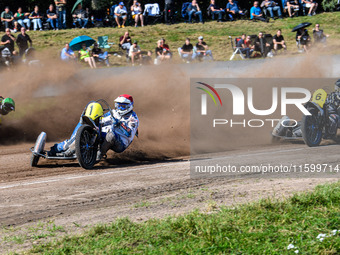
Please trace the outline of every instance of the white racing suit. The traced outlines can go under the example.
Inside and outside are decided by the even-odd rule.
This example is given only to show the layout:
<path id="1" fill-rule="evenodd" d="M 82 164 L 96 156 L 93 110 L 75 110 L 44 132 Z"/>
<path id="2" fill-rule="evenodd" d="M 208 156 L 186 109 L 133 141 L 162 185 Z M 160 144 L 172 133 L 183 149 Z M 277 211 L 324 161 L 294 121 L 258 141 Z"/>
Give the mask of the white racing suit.
<path id="1" fill-rule="evenodd" d="M 106 113 L 100 121 L 100 123 L 102 130 L 102 136 L 103 142 L 100 149 L 101 155 L 105 154 L 110 149 L 118 153 L 122 152 L 130 145 L 134 138 L 137 132 L 139 124 L 138 118 L 135 112 L 132 111 L 122 116 L 115 110 L 111 110 L 114 118 L 111 117 L 110 113 Z M 80 121 L 69 139 L 62 142 L 54 145 L 49 153 L 51 156 L 57 153 L 64 153 L 65 156 L 72 156 L 75 152 L 75 138 L 77 131 L 81 125 Z"/>

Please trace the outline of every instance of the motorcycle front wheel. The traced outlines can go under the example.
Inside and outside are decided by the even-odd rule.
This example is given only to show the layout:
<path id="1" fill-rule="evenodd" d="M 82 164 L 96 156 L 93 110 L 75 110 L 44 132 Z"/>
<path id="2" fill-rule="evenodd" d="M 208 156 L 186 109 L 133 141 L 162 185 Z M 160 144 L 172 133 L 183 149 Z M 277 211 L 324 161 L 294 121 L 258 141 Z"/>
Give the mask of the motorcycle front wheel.
<path id="1" fill-rule="evenodd" d="M 302 135 L 305 143 L 310 147 L 320 146 L 318 145 L 321 143 L 323 126 L 320 122 L 320 120 L 318 114 L 318 110 L 314 108 L 308 108 L 308 111 L 313 115 L 304 115 L 302 119 L 301 126 Z"/>
<path id="2" fill-rule="evenodd" d="M 75 140 L 75 147 L 77 159 L 81 167 L 85 169 L 92 169 L 95 163 L 96 163 L 97 149 L 98 149 L 97 134 L 93 129 L 91 126 L 85 124 L 80 127 L 77 132 Z"/>

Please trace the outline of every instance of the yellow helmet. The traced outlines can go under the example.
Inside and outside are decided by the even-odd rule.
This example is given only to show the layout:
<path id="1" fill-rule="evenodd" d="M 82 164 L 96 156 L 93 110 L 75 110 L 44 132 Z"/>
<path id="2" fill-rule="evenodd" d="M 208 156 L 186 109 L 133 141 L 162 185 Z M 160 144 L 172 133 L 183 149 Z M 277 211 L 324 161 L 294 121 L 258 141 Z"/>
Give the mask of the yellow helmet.
<path id="1" fill-rule="evenodd" d="M 95 121 L 102 116 L 104 115 L 103 110 L 102 105 L 96 102 L 91 102 L 87 107 L 85 112 L 85 116 Z"/>

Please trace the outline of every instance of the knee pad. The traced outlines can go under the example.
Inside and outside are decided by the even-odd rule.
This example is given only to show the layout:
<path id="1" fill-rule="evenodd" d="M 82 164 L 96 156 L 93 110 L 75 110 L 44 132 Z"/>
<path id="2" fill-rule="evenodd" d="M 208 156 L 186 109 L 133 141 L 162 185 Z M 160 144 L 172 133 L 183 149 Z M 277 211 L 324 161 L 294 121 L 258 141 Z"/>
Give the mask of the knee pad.
<path id="1" fill-rule="evenodd" d="M 338 118 L 336 114 L 331 114 L 329 117 L 329 128 L 328 132 L 331 134 L 335 134 L 337 132 L 338 124 Z"/>

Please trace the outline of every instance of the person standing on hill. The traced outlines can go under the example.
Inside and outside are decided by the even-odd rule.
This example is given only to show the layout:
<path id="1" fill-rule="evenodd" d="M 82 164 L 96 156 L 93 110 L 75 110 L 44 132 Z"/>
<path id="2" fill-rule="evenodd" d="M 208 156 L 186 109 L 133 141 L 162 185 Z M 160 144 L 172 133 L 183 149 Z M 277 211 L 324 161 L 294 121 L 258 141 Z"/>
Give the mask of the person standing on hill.
<path id="1" fill-rule="evenodd" d="M 58 16 L 59 22 L 59 29 L 66 29 L 66 7 L 67 1 L 65 0 L 54 0 L 56 7 L 56 11 Z"/>

